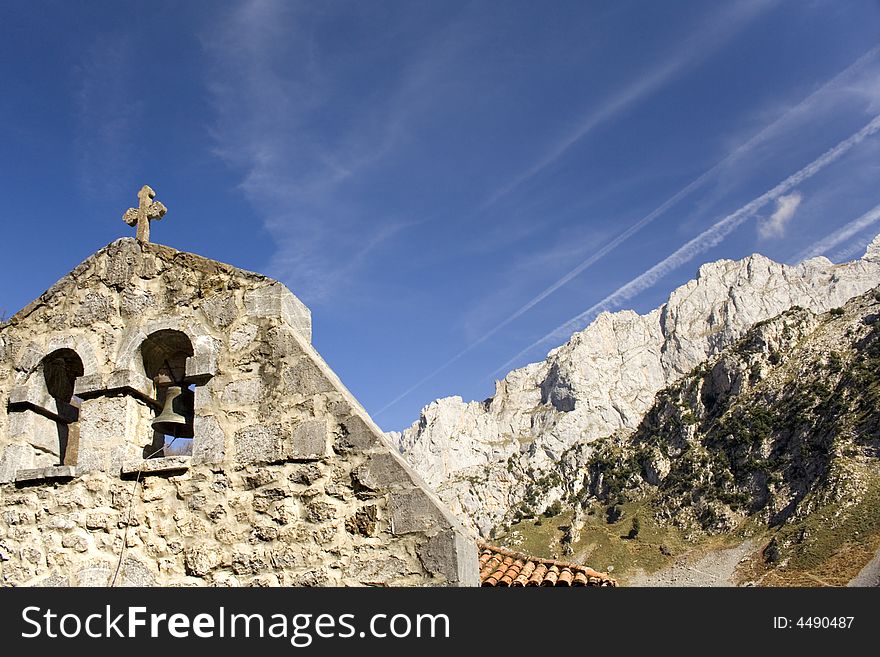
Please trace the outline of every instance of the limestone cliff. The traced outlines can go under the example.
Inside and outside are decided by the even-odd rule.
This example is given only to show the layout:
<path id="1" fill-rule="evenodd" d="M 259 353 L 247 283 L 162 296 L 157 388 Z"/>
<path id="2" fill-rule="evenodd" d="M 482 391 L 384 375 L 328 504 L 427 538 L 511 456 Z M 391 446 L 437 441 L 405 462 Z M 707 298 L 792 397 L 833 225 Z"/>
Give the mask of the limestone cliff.
<path id="1" fill-rule="evenodd" d="M 391 434 L 404 456 L 460 517 L 469 519 L 484 536 L 497 526 L 513 519 L 514 510 L 539 511 L 558 499 L 576 493 L 582 482 L 580 472 L 592 451 L 591 443 L 625 429 L 635 429 L 653 403 L 657 393 L 738 340 L 752 326 L 796 306 L 821 314 L 880 284 L 880 241 L 877 237 L 860 260 L 836 265 L 821 256 L 790 267 L 756 254 L 739 261 L 723 260 L 701 266 L 695 279 L 674 290 L 665 304 L 643 316 L 629 310 L 604 314 L 541 361 L 513 371 L 496 383 L 496 395 L 483 402 L 463 402 L 459 396 L 437 400 L 424 408 L 418 421 L 400 434 Z"/>
<path id="2" fill-rule="evenodd" d="M 628 551 L 634 555 L 658 536 L 672 536 L 665 528 L 683 532 L 692 546 L 720 533 L 730 541 L 749 537 L 738 579 L 766 585 L 843 585 L 855 577 L 880 547 L 880 514 L 877 503 L 880 492 L 880 414 L 880 291 L 879 287 L 821 316 L 797 307 L 754 327 L 739 341 L 657 395 L 656 400 L 635 431 L 625 431 L 595 442 L 584 472 L 584 489 L 568 500 L 569 506 L 592 514 L 608 527 L 618 524 L 617 535 L 632 526 Z M 642 526 L 654 528 L 652 536 L 638 533 Z M 529 523 L 520 523 L 510 534 L 520 533 Z M 584 547 L 572 544 L 572 553 Z"/>

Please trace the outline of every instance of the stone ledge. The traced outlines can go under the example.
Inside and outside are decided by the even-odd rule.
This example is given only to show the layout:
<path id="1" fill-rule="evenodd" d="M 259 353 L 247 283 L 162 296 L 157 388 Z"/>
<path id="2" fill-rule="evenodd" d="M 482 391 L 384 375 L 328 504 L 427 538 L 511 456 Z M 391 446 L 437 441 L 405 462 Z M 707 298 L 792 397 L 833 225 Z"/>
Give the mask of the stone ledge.
<path id="1" fill-rule="evenodd" d="M 179 472 L 190 469 L 191 457 L 187 456 L 172 456 L 152 459 L 146 459 L 131 461 L 124 464 L 121 469 L 122 476 L 140 474 L 145 476 L 149 475 Z"/>
<path id="2" fill-rule="evenodd" d="M 76 476 L 76 467 L 67 465 L 61 465 L 57 466 L 52 466 L 44 468 L 28 469 L 22 469 L 17 471 L 15 477 L 16 483 L 33 482 L 55 479 L 69 479 Z"/>
<path id="3" fill-rule="evenodd" d="M 8 402 L 10 411 L 15 412 L 30 410 L 58 422 L 69 424 L 78 420 L 79 408 L 73 405 L 51 397 L 46 391 L 33 386 L 15 386 L 10 392 Z"/>
<path id="4" fill-rule="evenodd" d="M 75 395 L 83 399 L 90 399 L 103 396 L 109 396 L 121 393 L 140 399 L 148 404 L 158 408 L 158 404 L 153 397 L 154 387 L 151 381 L 139 373 L 129 370 L 116 370 L 106 377 L 96 374 L 78 378 L 75 385 Z"/>

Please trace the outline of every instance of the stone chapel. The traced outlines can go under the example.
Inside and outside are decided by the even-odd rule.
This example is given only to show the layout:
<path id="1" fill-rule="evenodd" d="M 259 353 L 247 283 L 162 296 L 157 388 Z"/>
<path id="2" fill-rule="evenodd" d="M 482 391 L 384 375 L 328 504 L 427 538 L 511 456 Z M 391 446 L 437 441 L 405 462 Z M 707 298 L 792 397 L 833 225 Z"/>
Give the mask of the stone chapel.
<path id="1" fill-rule="evenodd" d="M 137 230 L 137 238 L 121 238 L 95 253 L 0 327 L 0 583 L 5 586 L 373 586 L 479 585 L 477 544 L 401 457 L 311 345 L 311 311 L 282 284 L 264 276 L 148 241 L 150 222 L 166 214 L 151 188 L 142 188 L 138 205 L 122 217 Z"/>

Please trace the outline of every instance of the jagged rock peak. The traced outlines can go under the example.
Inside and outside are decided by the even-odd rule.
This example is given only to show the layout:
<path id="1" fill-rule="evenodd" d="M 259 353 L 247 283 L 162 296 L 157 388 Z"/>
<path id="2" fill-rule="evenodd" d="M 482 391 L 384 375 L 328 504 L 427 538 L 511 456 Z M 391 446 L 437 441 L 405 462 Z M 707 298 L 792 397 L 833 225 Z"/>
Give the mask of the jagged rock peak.
<path id="1" fill-rule="evenodd" d="M 458 396 L 435 401 L 423 409 L 420 420 L 393 438 L 404 455 L 452 508 L 486 535 L 527 498 L 533 507 L 545 506 L 580 484 L 577 460 L 587 456 L 590 442 L 620 431 L 635 429 L 658 393 L 740 338 L 751 327 L 797 305 L 821 314 L 880 284 L 880 237 L 876 238 L 860 260 L 836 265 L 825 258 L 813 258 L 791 267 L 755 254 L 741 260 L 721 260 L 700 266 L 697 277 L 674 290 L 664 305 L 642 316 L 630 310 L 601 313 L 590 325 L 550 352 L 545 360 L 512 371 L 496 384 L 496 394 L 485 402 L 464 402 Z"/>

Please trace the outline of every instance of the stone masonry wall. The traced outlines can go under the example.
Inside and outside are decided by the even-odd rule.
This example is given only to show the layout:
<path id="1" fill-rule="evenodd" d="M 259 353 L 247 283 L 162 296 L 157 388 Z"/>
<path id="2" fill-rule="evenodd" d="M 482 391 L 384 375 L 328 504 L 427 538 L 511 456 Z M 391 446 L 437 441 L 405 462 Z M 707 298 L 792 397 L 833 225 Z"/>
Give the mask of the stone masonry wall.
<path id="1" fill-rule="evenodd" d="M 283 286 L 271 279 L 166 247 L 122 239 L 99 251 L 0 329 L 0 581 L 5 585 L 108 585 L 115 577 L 118 585 L 475 585 L 477 578 L 475 543 L 399 456 L 311 345 L 310 311 Z M 149 425 L 157 410 L 153 383 L 145 371 L 141 347 L 150 335 L 170 330 L 185 334 L 193 348 L 186 362 L 186 382 L 195 386 L 193 456 L 143 459 L 155 438 Z M 73 350 L 82 362 L 73 408 L 48 398 L 41 373 L 45 357 L 59 349 Z M 63 457 L 53 445 L 47 422 L 70 430 L 72 446 Z M 43 427 L 38 437 L 27 432 L 30 425 Z"/>

